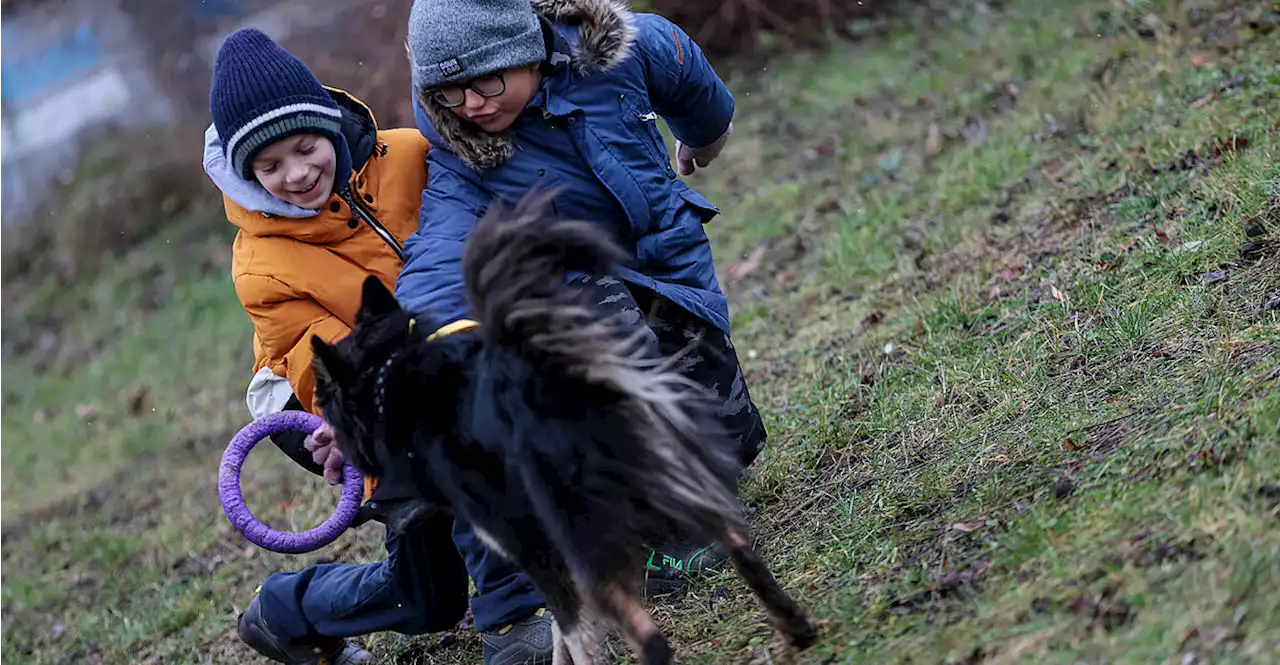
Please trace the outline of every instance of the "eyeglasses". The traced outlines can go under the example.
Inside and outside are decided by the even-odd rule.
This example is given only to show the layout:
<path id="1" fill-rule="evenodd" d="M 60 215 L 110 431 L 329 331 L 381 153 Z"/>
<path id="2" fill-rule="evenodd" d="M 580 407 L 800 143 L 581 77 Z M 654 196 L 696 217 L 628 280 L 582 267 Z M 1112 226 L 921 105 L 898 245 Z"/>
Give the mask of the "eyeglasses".
<path id="1" fill-rule="evenodd" d="M 456 83 L 431 89 L 428 93 L 431 98 L 445 108 L 454 108 L 466 103 L 466 90 L 472 90 L 482 97 L 489 98 L 501 95 L 505 92 L 505 80 L 501 72 L 474 78 L 465 82 Z"/>

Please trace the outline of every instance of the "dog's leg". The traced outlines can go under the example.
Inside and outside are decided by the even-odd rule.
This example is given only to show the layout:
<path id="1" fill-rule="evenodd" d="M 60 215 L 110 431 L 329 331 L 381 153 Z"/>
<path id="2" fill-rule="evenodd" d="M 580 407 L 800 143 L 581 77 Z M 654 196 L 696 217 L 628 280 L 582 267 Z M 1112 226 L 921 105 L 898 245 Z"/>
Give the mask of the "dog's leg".
<path id="1" fill-rule="evenodd" d="M 629 590 L 618 583 L 603 586 L 603 591 L 596 594 L 596 601 L 617 625 L 640 658 L 642 665 L 667 665 L 671 662 L 672 652 L 665 636 L 651 617 L 644 609 L 637 592 Z"/>
<path id="2" fill-rule="evenodd" d="M 554 601 L 548 595 L 548 602 L 555 616 L 553 624 L 553 654 L 552 665 L 604 665 L 599 645 L 600 637 L 595 627 L 592 612 L 584 605 L 579 603 L 576 598 L 568 599 L 562 596 Z"/>
<path id="3" fill-rule="evenodd" d="M 552 665 L 575 665 L 563 632 L 561 630 L 558 616 L 553 622 L 552 630 L 553 632 L 553 650 Z"/>
<path id="4" fill-rule="evenodd" d="M 589 613 L 584 612 L 577 623 L 571 627 L 567 627 L 563 636 L 566 650 L 571 657 L 572 665 L 604 665 L 603 648 L 603 635 L 600 631 L 598 626 Z"/>
<path id="5" fill-rule="evenodd" d="M 793 647 L 804 650 L 816 643 L 820 631 L 804 608 L 782 589 L 760 556 L 751 545 L 746 528 L 740 524 L 726 522 L 721 542 L 730 556 L 733 566 L 762 603 L 771 622 Z"/>
<path id="6" fill-rule="evenodd" d="M 526 558 L 518 562 L 535 586 L 542 594 L 547 605 L 553 614 L 552 635 L 553 646 L 552 665 L 595 665 L 596 661 L 586 660 L 580 649 L 575 649 L 575 641 L 582 631 L 581 626 L 590 620 L 591 612 L 573 581 L 568 569 L 558 552 L 546 550 L 547 544 L 543 542 L 537 545 L 547 554 L 540 558 Z"/>

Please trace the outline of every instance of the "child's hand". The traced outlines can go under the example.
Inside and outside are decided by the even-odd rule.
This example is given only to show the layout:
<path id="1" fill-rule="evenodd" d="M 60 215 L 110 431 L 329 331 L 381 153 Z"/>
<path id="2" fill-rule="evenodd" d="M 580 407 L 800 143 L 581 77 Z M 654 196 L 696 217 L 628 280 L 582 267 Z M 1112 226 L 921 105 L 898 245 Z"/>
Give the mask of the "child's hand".
<path id="1" fill-rule="evenodd" d="M 312 455 L 313 462 L 323 467 L 323 474 L 326 481 L 332 485 L 340 485 L 343 481 L 343 457 L 337 446 L 330 425 L 326 422 L 311 433 L 304 441 L 304 446 Z"/>
<path id="2" fill-rule="evenodd" d="M 680 176 L 687 176 L 693 174 L 697 168 L 705 168 L 720 154 L 732 133 L 733 128 L 731 123 L 722 136 L 710 144 L 701 148 L 691 148 L 676 140 L 676 151 L 677 171 Z"/>

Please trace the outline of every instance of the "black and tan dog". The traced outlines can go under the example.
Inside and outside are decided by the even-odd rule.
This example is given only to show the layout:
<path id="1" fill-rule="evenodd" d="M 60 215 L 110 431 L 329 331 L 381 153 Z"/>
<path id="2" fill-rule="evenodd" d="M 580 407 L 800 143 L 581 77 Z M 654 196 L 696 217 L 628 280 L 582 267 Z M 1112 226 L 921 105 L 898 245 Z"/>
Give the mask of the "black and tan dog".
<path id="1" fill-rule="evenodd" d="M 509 211 L 492 210 L 476 225 L 465 247 L 462 269 L 479 325 L 445 336 L 405 311 L 375 277 L 366 282 L 356 329 L 334 346 L 314 339 L 318 399 L 344 457 L 366 474 L 377 474 L 389 464 L 407 463 L 427 504 L 452 513 L 471 524 L 487 545 L 521 565 L 545 597 L 556 621 L 555 664 L 594 665 L 602 660 L 603 629 L 619 629 L 647 665 L 670 663 L 671 651 L 664 635 L 641 605 L 638 586 L 645 543 L 680 535 L 720 544 L 789 644 L 802 649 L 816 642 L 819 632 L 806 611 L 781 588 L 752 546 L 736 491 L 735 444 L 716 429 L 715 406 L 666 359 L 654 357 L 634 334 L 628 335 L 583 304 L 565 281 L 566 270 L 604 273 L 623 256 L 597 225 L 544 218 L 544 196 Z"/>

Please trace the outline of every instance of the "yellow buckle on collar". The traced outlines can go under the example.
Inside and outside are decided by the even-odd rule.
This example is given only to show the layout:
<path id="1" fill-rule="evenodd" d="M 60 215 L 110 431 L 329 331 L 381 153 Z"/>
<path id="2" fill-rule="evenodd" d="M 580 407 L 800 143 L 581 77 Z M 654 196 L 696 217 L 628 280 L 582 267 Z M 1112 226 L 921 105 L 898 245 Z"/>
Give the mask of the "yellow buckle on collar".
<path id="1" fill-rule="evenodd" d="M 480 327 L 479 322 L 468 319 L 461 319 L 440 328 L 426 338 L 427 342 L 453 334 L 473 330 Z M 411 331 L 415 320 L 411 318 L 410 325 Z"/>

